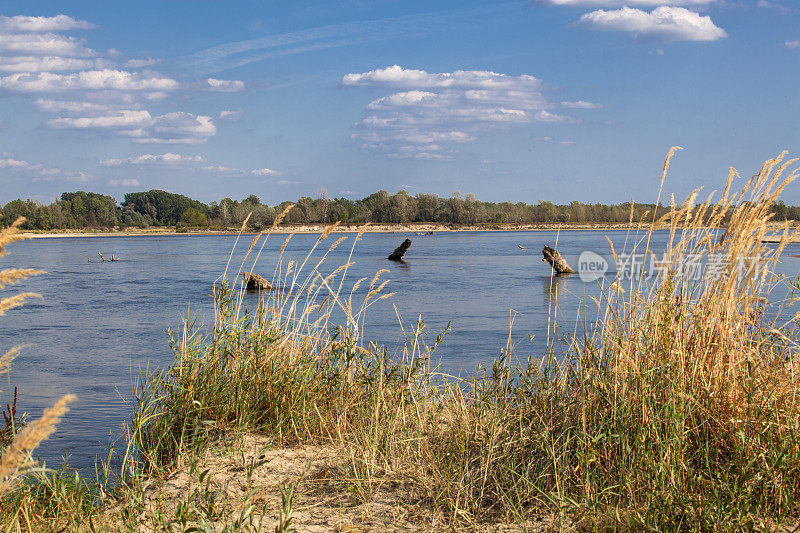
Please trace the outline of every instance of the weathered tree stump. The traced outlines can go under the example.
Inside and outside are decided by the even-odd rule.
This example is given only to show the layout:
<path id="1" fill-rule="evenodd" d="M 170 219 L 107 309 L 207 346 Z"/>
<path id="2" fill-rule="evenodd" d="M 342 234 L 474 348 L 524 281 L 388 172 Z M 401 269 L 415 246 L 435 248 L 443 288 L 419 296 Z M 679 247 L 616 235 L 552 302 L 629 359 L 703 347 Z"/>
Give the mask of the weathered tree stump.
<path id="1" fill-rule="evenodd" d="M 271 290 L 272 287 L 268 280 L 257 274 L 250 272 L 244 272 L 243 273 L 247 291 L 248 290 L 254 291 Z"/>
<path id="2" fill-rule="evenodd" d="M 403 242 L 400 246 L 395 249 L 388 257 L 389 260 L 396 261 L 401 261 L 403 256 L 411 245 L 412 244 L 411 240 L 407 238 Z"/>
<path id="3" fill-rule="evenodd" d="M 546 245 L 545 245 L 542 251 L 544 258 L 541 260 L 548 262 L 558 274 L 569 273 L 574 273 L 574 271 L 563 258 L 557 250 Z"/>

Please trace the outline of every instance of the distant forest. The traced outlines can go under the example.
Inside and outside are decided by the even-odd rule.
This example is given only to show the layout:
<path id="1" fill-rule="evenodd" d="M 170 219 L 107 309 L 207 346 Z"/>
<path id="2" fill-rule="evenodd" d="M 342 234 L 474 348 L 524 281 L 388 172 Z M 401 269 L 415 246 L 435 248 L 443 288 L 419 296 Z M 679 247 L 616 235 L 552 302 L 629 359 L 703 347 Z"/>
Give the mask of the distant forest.
<path id="1" fill-rule="evenodd" d="M 296 203 L 284 219 L 283 224 L 330 223 L 338 221 L 345 223 L 397 223 L 430 222 L 459 225 L 491 224 L 588 223 L 627 223 L 631 214 L 631 203 L 610 205 L 573 202 L 561 206 L 544 200 L 534 204 L 503 202 L 497 203 L 480 201 L 471 194 L 464 196 L 457 192 L 446 198 L 431 194 L 410 195 L 404 189 L 392 195 L 382 190 L 359 200 L 340 198 L 330 199 L 323 190 L 316 199 L 302 197 L 295 202 L 285 202 L 272 206 L 262 203 L 255 194 L 239 201 L 228 198 L 207 204 L 182 195 L 159 190 L 124 194 L 124 201 L 120 204 L 111 196 L 81 191 L 62 194 L 59 200 L 47 205 L 31 200 L 13 200 L 2 207 L 0 224 L 7 226 L 21 216 L 27 218 L 23 228 L 40 230 L 96 228 L 170 226 L 178 228 L 224 228 L 240 225 L 251 212 L 248 227 L 258 230 L 273 224 L 276 214 L 292 203 Z M 777 202 L 773 207 L 774 220 L 800 220 L 800 207 Z M 654 204 L 635 204 L 633 218 L 638 221 L 647 213 L 653 216 Z M 659 206 L 658 215 L 665 213 L 667 207 Z"/>

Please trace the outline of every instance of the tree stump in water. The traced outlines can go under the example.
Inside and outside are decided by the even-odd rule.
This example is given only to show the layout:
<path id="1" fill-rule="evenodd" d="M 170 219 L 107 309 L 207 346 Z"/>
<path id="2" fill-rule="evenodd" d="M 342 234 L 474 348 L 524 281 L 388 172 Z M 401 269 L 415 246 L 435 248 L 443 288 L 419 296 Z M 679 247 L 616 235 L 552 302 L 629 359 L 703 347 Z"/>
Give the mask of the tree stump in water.
<path id="1" fill-rule="evenodd" d="M 412 244 L 411 240 L 407 238 L 403 242 L 400 246 L 395 249 L 388 257 L 389 260 L 396 261 L 401 261 L 403 256 L 411 245 Z"/>
<path id="2" fill-rule="evenodd" d="M 558 274 L 569 273 L 574 273 L 574 271 L 563 258 L 557 250 L 546 245 L 545 245 L 542 251 L 544 258 L 541 260 L 548 262 Z"/>
<path id="3" fill-rule="evenodd" d="M 268 280 L 257 274 L 250 272 L 243 272 L 244 280 L 246 285 L 246 289 L 254 291 L 271 290 L 272 287 Z"/>

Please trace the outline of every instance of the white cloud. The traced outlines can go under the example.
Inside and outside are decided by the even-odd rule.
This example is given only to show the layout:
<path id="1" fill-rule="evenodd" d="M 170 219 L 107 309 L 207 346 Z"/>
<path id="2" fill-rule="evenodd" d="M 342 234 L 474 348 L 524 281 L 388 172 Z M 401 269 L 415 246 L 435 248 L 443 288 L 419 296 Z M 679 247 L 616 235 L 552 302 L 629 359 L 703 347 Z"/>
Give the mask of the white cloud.
<path id="1" fill-rule="evenodd" d="M 101 70 L 90 70 L 69 74 L 55 74 L 47 72 L 32 74 L 23 73 L 15 74 L 0 78 L 0 88 L 16 92 L 28 93 L 47 92 L 59 92 L 81 90 L 97 91 L 102 90 L 129 91 L 154 91 L 159 92 L 176 90 L 179 86 L 178 82 L 173 79 L 151 72 L 146 73 L 132 72 L 121 70 L 105 69 Z"/>
<path id="2" fill-rule="evenodd" d="M 85 117 L 69 118 L 63 117 L 47 120 L 47 127 L 54 129 L 96 129 L 100 130 L 109 129 L 119 129 L 126 130 L 148 126 L 152 123 L 152 118 L 149 112 L 145 110 L 120 110 L 112 115 L 108 115 L 93 117 Z"/>
<path id="3" fill-rule="evenodd" d="M 406 92 L 401 92 L 377 99 L 371 102 L 367 106 L 368 109 L 385 109 L 397 106 L 407 106 L 420 104 L 424 99 L 433 99 L 437 96 L 435 93 L 424 91 L 408 91 Z"/>
<path id="4" fill-rule="evenodd" d="M 573 122 L 576 120 L 571 117 L 548 112 L 545 110 L 539 110 L 534 117 L 536 121 L 543 122 Z"/>
<path id="5" fill-rule="evenodd" d="M 197 145 L 205 143 L 208 139 L 204 138 L 194 138 L 190 137 L 180 138 L 150 137 L 146 136 L 146 132 L 142 131 L 135 135 L 131 135 L 132 138 L 132 142 L 139 144 L 157 144 L 172 145 L 176 144 Z"/>
<path id="6" fill-rule="evenodd" d="M 100 161 L 100 166 L 109 167 L 138 166 L 185 168 L 192 168 L 218 174 L 245 176 L 249 175 L 256 176 L 280 176 L 277 171 L 267 168 L 255 169 L 249 171 L 234 167 L 222 165 L 210 164 L 200 165 L 207 162 L 205 158 L 199 155 L 183 155 L 167 152 L 163 154 L 146 154 L 125 158 L 109 159 Z"/>
<path id="7" fill-rule="evenodd" d="M 217 133 L 211 117 L 182 112 L 174 112 L 154 117 L 146 110 L 123 110 L 97 116 L 61 117 L 47 121 L 47 126 L 54 129 L 79 129 L 112 132 L 117 135 L 130 137 L 134 143 L 168 144 L 202 144 Z"/>
<path id="8" fill-rule="evenodd" d="M 600 104 L 593 103 L 587 101 L 580 100 L 576 101 L 562 101 L 561 106 L 565 108 L 586 109 L 596 109 L 602 107 Z"/>
<path id="9" fill-rule="evenodd" d="M 403 90 L 373 100 L 364 107 L 365 114 L 352 137 L 362 148 L 381 152 L 392 158 L 447 159 L 452 157 L 445 144 L 466 143 L 476 140 L 480 131 L 534 122 L 575 122 L 573 118 L 546 111 L 554 106 L 543 93 L 544 85 L 541 80 L 529 75 L 514 76 L 487 71 L 455 71 L 451 73 L 429 73 L 422 70 L 406 69 L 396 65 L 387 68 L 345 75 L 342 80 L 344 86 L 371 86 Z"/>
<path id="10" fill-rule="evenodd" d="M 262 168 L 260 169 L 255 169 L 251 171 L 251 174 L 257 176 L 276 176 L 280 174 L 276 171 L 268 168 Z"/>
<path id="11" fill-rule="evenodd" d="M 449 131 L 418 131 L 411 130 L 400 132 L 395 136 L 396 139 L 411 143 L 425 144 L 429 144 L 441 142 L 448 142 L 465 143 L 474 141 L 475 137 L 468 134 L 462 131 L 453 130 Z"/>
<path id="12" fill-rule="evenodd" d="M 348 74 L 344 76 L 342 81 L 343 85 L 381 86 L 396 88 L 423 89 L 442 88 L 463 89 L 518 88 L 522 85 L 528 87 L 537 89 L 541 87 L 541 81 L 532 76 L 524 75 L 516 77 L 496 73 L 489 71 L 455 71 L 451 73 L 429 73 L 423 70 L 405 69 L 398 65 L 394 65 L 383 69 L 379 69 L 359 74 Z"/>
<path id="13" fill-rule="evenodd" d="M 794 49 L 795 48 L 800 48 L 800 40 L 786 40 L 784 44 L 786 48 Z"/>
<path id="14" fill-rule="evenodd" d="M 231 121 L 235 121 L 243 116 L 243 110 L 240 108 L 235 110 L 224 110 L 219 113 L 218 117 L 220 120 Z"/>
<path id="15" fill-rule="evenodd" d="M 661 6 L 649 12 L 627 7 L 612 11 L 598 10 L 584 14 L 576 24 L 589 29 L 634 32 L 638 38 L 647 37 L 673 41 L 712 41 L 724 38 L 728 36 L 726 31 L 716 26 L 709 16 L 701 16 L 697 13 L 681 7 Z"/>
<path id="16" fill-rule="evenodd" d="M 83 70 L 83 69 L 106 68 L 115 66 L 113 62 L 105 59 L 89 59 L 73 58 L 54 56 L 0 56 L 0 71 L 26 73 L 48 71 Z"/>
<path id="17" fill-rule="evenodd" d="M 63 31 L 77 29 L 94 29 L 96 26 L 86 21 L 81 20 L 77 20 L 62 14 L 50 17 L 25 16 L 21 15 L 10 17 L 0 15 L 0 31 L 5 32 L 40 32 Z"/>
<path id="18" fill-rule="evenodd" d="M 441 160 L 452 159 L 452 156 L 444 154 L 434 153 L 416 147 L 406 146 L 402 146 L 395 152 L 387 154 L 387 157 L 394 159 L 398 159 L 407 158 L 423 160 Z"/>
<path id="19" fill-rule="evenodd" d="M 158 115 L 145 109 L 150 102 L 162 99 L 180 90 L 211 90 L 225 92 L 235 92 L 244 89 L 244 81 L 211 78 L 183 83 L 148 69 L 161 61 L 149 57 L 145 58 L 117 59 L 123 54 L 112 47 L 101 54 L 88 48 L 83 40 L 60 32 L 95 28 L 91 23 L 62 15 L 52 17 L 0 16 L 0 73 L 8 73 L 0 76 L 0 97 L 10 93 L 44 96 L 35 100 L 35 105 L 40 111 L 56 115 L 46 121 L 47 128 L 70 129 L 99 132 L 126 137 L 137 143 L 168 144 L 202 144 L 217 131 L 211 116 L 176 111 Z M 241 111 L 228 111 L 219 116 L 224 119 L 233 121 Z M 118 67 L 117 60 L 125 66 Z"/>
<path id="20" fill-rule="evenodd" d="M 134 157 L 115 159 L 109 159 L 101 161 L 99 165 L 109 167 L 136 165 L 170 165 L 193 164 L 199 163 L 204 161 L 203 157 L 198 155 L 192 156 L 185 156 L 168 152 L 160 155 L 144 154 Z"/>
<path id="21" fill-rule="evenodd" d="M 245 85 L 243 81 L 235 80 L 221 80 L 212 78 L 208 78 L 206 81 L 210 90 L 222 92 L 237 92 L 243 90 Z"/>
<path id="22" fill-rule="evenodd" d="M 718 0 L 538 0 L 538 3 L 547 4 L 557 6 L 570 6 L 593 7 L 601 8 L 602 7 L 616 7 L 631 6 L 654 7 L 666 4 L 674 6 L 703 6 L 714 3 Z"/>
<path id="23" fill-rule="evenodd" d="M 217 131 L 211 117 L 183 112 L 173 112 L 155 118 L 152 127 L 152 134 L 146 137 L 133 140 L 137 143 L 172 144 L 202 144 L 210 137 L 215 135 Z"/>
<path id="24" fill-rule="evenodd" d="M 203 170 L 216 173 L 225 174 L 229 174 L 246 175 L 247 171 L 238 168 L 225 166 L 221 165 L 211 165 L 203 167 Z"/>
<path id="25" fill-rule="evenodd" d="M 0 52 L 18 55 L 51 55 L 73 57 L 91 57 L 97 55 L 94 51 L 84 46 L 80 40 L 74 38 L 52 33 L 36 33 L 6 34 L 0 33 Z"/>
<path id="26" fill-rule="evenodd" d="M 126 61 L 123 65 L 126 68 L 133 68 L 133 69 L 150 67 L 160 63 L 162 61 L 159 59 L 146 58 L 148 59 L 131 59 Z"/>
<path id="27" fill-rule="evenodd" d="M 63 178 L 65 181 L 80 182 L 87 182 L 93 179 L 93 177 L 83 172 L 79 172 L 76 174 L 72 174 L 68 175 Z"/>
<path id="28" fill-rule="evenodd" d="M 137 179 L 129 178 L 124 179 L 112 179 L 107 182 L 108 186 L 115 187 L 136 187 L 141 185 Z"/>
<path id="29" fill-rule="evenodd" d="M 94 102 L 78 101 L 63 101 L 39 98 L 35 102 L 36 107 L 41 111 L 52 113 L 59 113 L 76 114 L 85 116 L 90 115 L 100 115 L 119 110 L 119 106 L 115 104 L 107 104 Z"/>
<path id="30" fill-rule="evenodd" d="M 50 168 L 38 163 L 30 163 L 26 161 L 16 159 L 12 157 L 6 157 L 4 158 L 0 158 L 0 169 L 6 169 L 17 172 L 22 172 L 32 174 L 44 178 L 50 178 L 62 175 L 63 171 L 57 168 Z"/>

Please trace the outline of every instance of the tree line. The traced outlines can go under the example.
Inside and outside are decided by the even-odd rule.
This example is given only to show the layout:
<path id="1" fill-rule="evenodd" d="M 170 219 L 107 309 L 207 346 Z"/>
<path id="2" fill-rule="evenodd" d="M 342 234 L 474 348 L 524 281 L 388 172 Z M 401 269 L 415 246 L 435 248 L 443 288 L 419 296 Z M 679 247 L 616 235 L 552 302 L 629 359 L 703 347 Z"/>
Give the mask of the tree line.
<path id="1" fill-rule="evenodd" d="M 330 223 L 338 221 L 345 223 L 401 223 L 424 222 L 460 225 L 491 224 L 590 223 L 607 224 L 628 222 L 632 217 L 636 221 L 667 213 L 667 207 L 650 204 L 588 204 L 575 201 L 560 205 L 547 201 L 530 204 L 522 202 L 482 202 L 472 194 L 462 195 L 457 191 L 447 198 L 423 193 L 412 195 L 403 189 L 392 195 L 382 190 L 359 200 L 340 198 L 330 199 L 323 189 L 316 198 L 304 196 L 293 202 L 283 202 L 272 206 L 261 202 L 258 196 L 251 195 L 241 200 L 226 198 L 207 204 L 182 195 L 161 190 L 127 193 L 120 204 L 111 196 L 82 191 L 63 193 L 58 200 L 48 205 L 32 200 L 13 200 L 4 205 L 0 214 L 0 224 L 6 227 L 20 216 L 26 217 L 24 229 L 50 230 L 57 229 L 114 228 L 163 226 L 203 228 L 224 228 L 241 225 L 249 214 L 248 227 L 257 230 L 269 226 L 288 205 L 295 204 L 285 216 L 283 224 Z M 774 220 L 800 220 L 800 208 L 779 202 L 773 205 Z"/>

